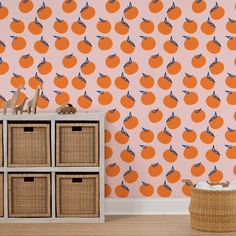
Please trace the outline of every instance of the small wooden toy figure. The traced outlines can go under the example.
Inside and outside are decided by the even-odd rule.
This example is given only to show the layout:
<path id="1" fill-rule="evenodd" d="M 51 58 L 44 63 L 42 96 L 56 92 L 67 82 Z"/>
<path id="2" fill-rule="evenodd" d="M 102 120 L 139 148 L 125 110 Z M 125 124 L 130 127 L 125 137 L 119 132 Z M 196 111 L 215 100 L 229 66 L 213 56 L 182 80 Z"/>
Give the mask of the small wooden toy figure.
<path id="1" fill-rule="evenodd" d="M 3 109 L 4 102 L 7 100 L 1 95 L 0 96 L 0 105 Z"/>
<path id="2" fill-rule="evenodd" d="M 59 114 L 72 114 L 70 113 L 74 114 L 78 111 L 76 109 L 72 104 L 69 103 L 61 105 L 59 108 L 57 108 L 56 112 Z"/>
<path id="3" fill-rule="evenodd" d="M 16 93 L 15 91 L 11 99 L 4 102 L 3 107 L 3 114 L 6 115 L 7 109 L 10 108 L 11 108 L 13 116 L 14 115 L 16 114 L 16 109 L 15 111 L 17 101 L 19 97 L 20 93 L 21 90 L 26 88 L 22 85 L 18 87 L 16 91 Z"/>
<path id="4" fill-rule="evenodd" d="M 39 97 L 40 90 L 43 90 L 42 85 L 40 85 L 36 88 L 34 97 L 32 99 L 28 101 L 27 106 L 27 112 L 30 114 L 32 110 L 34 114 L 36 114 L 37 104 Z"/>
<path id="5" fill-rule="evenodd" d="M 25 97 L 23 103 L 15 108 L 16 114 L 17 114 L 19 110 L 21 115 L 22 113 L 23 115 L 24 110 L 23 109 L 27 99 L 29 98 Z"/>

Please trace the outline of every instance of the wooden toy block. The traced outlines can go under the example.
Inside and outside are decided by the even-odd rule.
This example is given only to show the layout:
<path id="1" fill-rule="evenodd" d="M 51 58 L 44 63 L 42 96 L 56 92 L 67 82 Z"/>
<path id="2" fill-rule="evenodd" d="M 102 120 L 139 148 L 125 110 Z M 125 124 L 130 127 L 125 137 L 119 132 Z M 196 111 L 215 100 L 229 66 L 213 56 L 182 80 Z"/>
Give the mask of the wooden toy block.
<path id="1" fill-rule="evenodd" d="M 64 104 L 62 105 L 58 108 L 57 108 L 56 112 L 59 114 L 72 114 L 70 113 L 74 114 L 78 111 L 76 109 L 72 104 L 68 103 L 69 104 Z"/>

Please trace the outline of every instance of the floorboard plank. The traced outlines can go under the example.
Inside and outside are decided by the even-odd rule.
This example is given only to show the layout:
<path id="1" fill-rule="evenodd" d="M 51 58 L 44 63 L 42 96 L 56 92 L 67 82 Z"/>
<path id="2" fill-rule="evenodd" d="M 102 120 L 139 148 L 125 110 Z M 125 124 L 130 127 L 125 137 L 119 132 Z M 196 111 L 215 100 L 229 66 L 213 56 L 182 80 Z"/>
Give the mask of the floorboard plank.
<path id="1" fill-rule="evenodd" d="M 106 216 L 106 224 L 0 224 L 0 235 L 3 236 L 81 236 L 149 236 L 167 236 L 171 235 L 176 236 L 196 236 L 200 235 L 209 236 L 215 236 L 217 233 L 212 233 L 202 232 L 191 229 L 189 216 Z M 222 233 L 221 236 L 226 236 L 235 235 L 235 233 Z"/>

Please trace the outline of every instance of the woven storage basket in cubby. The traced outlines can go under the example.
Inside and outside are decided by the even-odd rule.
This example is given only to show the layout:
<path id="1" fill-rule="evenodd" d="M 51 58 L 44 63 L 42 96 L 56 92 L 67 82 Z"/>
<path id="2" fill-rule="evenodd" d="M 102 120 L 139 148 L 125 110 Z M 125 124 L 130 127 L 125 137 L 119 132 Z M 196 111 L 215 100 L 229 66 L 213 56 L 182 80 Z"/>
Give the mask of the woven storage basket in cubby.
<path id="1" fill-rule="evenodd" d="M 236 190 L 209 190 L 199 189 L 195 188 L 195 185 L 192 185 L 192 193 L 189 208 L 192 228 L 198 230 L 212 232 L 227 232 L 236 231 Z M 215 185 L 220 183 L 208 183 L 211 185 Z M 221 183 L 224 186 L 229 184 L 225 183 Z"/>
<path id="2" fill-rule="evenodd" d="M 1 123 L 0 124 L 0 167 L 3 166 L 3 157 L 2 159 L 3 155 L 3 131 L 2 127 L 3 127 Z"/>
<path id="3" fill-rule="evenodd" d="M 65 175 L 61 174 L 56 174 L 56 217 L 85 217 L 83 218 L 90 217 L 99 217 L 99 175 L 92 174 L 90 175 L 82 174 L 78 175 L 72 174 Z"/>
<path id="4" fill-rule="evenodd" d="M 98 123 L 56 123 L 56 166 L 98 166 L 98 145 L 99 141 L 98 134 Z"/>
<path id="5" fill-rule="evenodd" d="M 51 217 L 51 187 L 50 174 L 8 174 L 8 195 L 9 217 Z"/>
<path id="6" fill-rule="evenodd" d="M 3 188 L 3 175 L 4 174 L 0 173 L 0 217 L 3 217 L 3 204 L 4 206 L 3 201 L 3 191 L 4 193 Z"/>
<path id="7" fill-rule="evenodd" d="M 50 124 L 31 123 L 33 124 L 8 124 L 8 166 L 12 167 L 27 166 L 50 166 Z"/>

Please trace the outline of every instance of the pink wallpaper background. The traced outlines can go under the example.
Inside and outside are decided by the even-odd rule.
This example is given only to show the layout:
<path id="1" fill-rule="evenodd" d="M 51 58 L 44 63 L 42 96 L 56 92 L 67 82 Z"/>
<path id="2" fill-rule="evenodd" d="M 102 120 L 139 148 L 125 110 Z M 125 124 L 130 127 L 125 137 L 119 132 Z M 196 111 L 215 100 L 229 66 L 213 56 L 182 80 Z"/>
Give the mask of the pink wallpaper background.
<path id="1" fill-rule="evenodd" d="M 189 188 L 181 183 L 181 178 L 190 178 L 195 182 L 204 180 L 219 181 L 232 180 L 236 178 L 236 146 L 235 116 L 236 92 L 235 59 L 236 41 L 235 0 L 221 1 L 185 1 L 175 0 L 173 5 L 173 1 L 167 0 L 137 1 L 112 0 L 104 1 L 88 0 L 89 10 L 85 8 L 86 0 L 76 1 L 76 8 L 68 14 L 62 6 L 64 1 L 26 1 L 1 0 L 0 15 L 0 95 L 7 100 L 19 84 L 25 84 L 27 97 L 33 97 L 35 86 L 39 83 L 43 83 L 43 96 L 39 105 L 39 112 L 53 112 L 62 102 L 69 102 L 75 105 L 79 112 L 88 111 L 102 111 L 107 114 L 106 127 L 106 197 L 181 197 L 190 195 Z M 35 49 L 34 45 L 42 36 L 49 46 L 47 52 L 41 53 Z M 29 54 L 33 57 L 34 62 L 29 68 L 23 68 L 19 63 L 20 57 Z M 60 51 L 55 44 L 57 40 L 54 36 L 65 37 L 69 40 L 69 47 Z M 36 13 L 43 3 L 52 10 L 51 15 L 46 20 Z M 71 27 L 79 18 L 86 27 L 84 33 L 76 34 Z M 68 69 L 63 63 L 63 57 L 72 54 L 76 57 L 77 63 Z M 32 33 L 28 26 L 36 17 L 42 26 L 39 34 Z M 9 36 L 21 37 L 25 38 L 26 46 L 17 51 L 13 43 L 14 39 Z M 106 63 L 106 57 L 116 54 L 121 61 L 112 69 Z M 178 99 L 176 107 L 171 107 L 162 100 L 171 93 Z M 68 27 L 64 32 L 59 32 L 54 26 L 56 18 L 65 21 Z M 44 73 L 37 67 L 44 58 L 51 63 L 52 69 Z M 116 29 L 115 24 L 123 18 L 129 26 L 121 25 L 129 31 L 122 35 Z M 200 108 L 206 113 L 202 121 L 197 122 L 190 114 Z M 129 81 L 126 88 L 122 89 L 116 79 L 123 73 Z M 94 71 L 88 73 L 81 66 L 87 59 L 95 65 Z M 86 81 L 83 87 L 77 87 L 74 79 L 79 73 Z M 138 65 L 137 71 L 131 69 L 130 75 L 126 64 L 130 59 Z M 25 24 L 22 32 L 20 25 L 11 27 L 12 18 L 19 20 Z M 162 117 L 154 123 L 148 114 L 160 114 L 157 109 L 162 112 Z M 193 56 L 199 64 L 205 56 L 205 63 L 198 69 L 192 61 Z M 192 24 L 188 29 L 183 25 L 187 21 L 196 23 L 197 27 L 195 33 Z M 150 61 L 150 57 L 154 60 L 163 59 L 156 69 Z M 85 36 L 91 44 L 83 44 L 82 49 L 77 46 L 79 41 L 83 41 Z M 180 71 L 174 69 L 177 64 L 167 66 L 173 59 L 181 65 Z M 124 50 L 120 45 L 128 36 L 135 46 L 126 42 Z M 109 48 L 109 41 L 104 43 L 100 36 L 110 38 L 113 45 Z M 57 74 L 64 75 L 68 80 L 54 80 Z M 24 78 L 14 83 L 13 73 Z M 134 99 L 121 100 L 128 92 Z M 42 80 L 29 81 L 37 73 Z M 214 93 L 220 98 L 220 102 L 214 95 L 207 104 L 206 99 Z M 159 134 L 166 128 L 172 136 Z M 107 23 L 97 28 L 100 18 Z M 169 24 L 157 27 L 166 18 Z M 171 83 L 166 79 L 159 79 L 166 74 L 171 79 Z M 169 88 L 165 88 L 159 83 L 163 80 Z M 83 96 L 85 92 L 91 98 L 92 102 Z M 183 91 L 194 92 L 187 97 Z M 8 63 L 9 69 L 5 71 L 4 62 Z M 164 34 L 163 29 L 170 29 L 169 34 Z M 176 43 L 166 43 L 171 37 Z M 71 4 L 75 1 L 68 0 L 63 4 Z M 212 133 L 205 134 L 207 126 Z M 107 76 L 98 79 L 100 73 Z M 125 152 L 128 146 L 133 152 Z M 129 102 L 133 103 L 132 107 L 126 107 Z M 103 45 L 109 49 L 103 51 Z M 184 81 L 185 73 L 189 75 Z M 172 105 L 176 100 L 170 99 Z M 209 19 L 211 24 L 204 23 Z M 112 14 L 109 9 L 115 9 Z M 140 79 L 145 74 L 147 78 Z M 43 99 L 45 95 L 49 102 Z M 216 111 L 218 117 L 213 117 Z M 208 79 L 201 80 L 208 75 Z M 143 21 L 146 25 L 140 26 Z M 214 42 L 209 43 L 214 37 Z M 131 1 L 131 7 L 127 9 Z M 8 8 L 8 14 L 4 8 Z M 59 30 L 63 30 L 61 24 Z M 197 95 L 197 101 L 193 100 Z M 217 59 L 218 63 L 213 63 Z M 56 96 L 61 93 L 61 97 Z M 121 130 L 126 132 L 127 136 Z"/>

